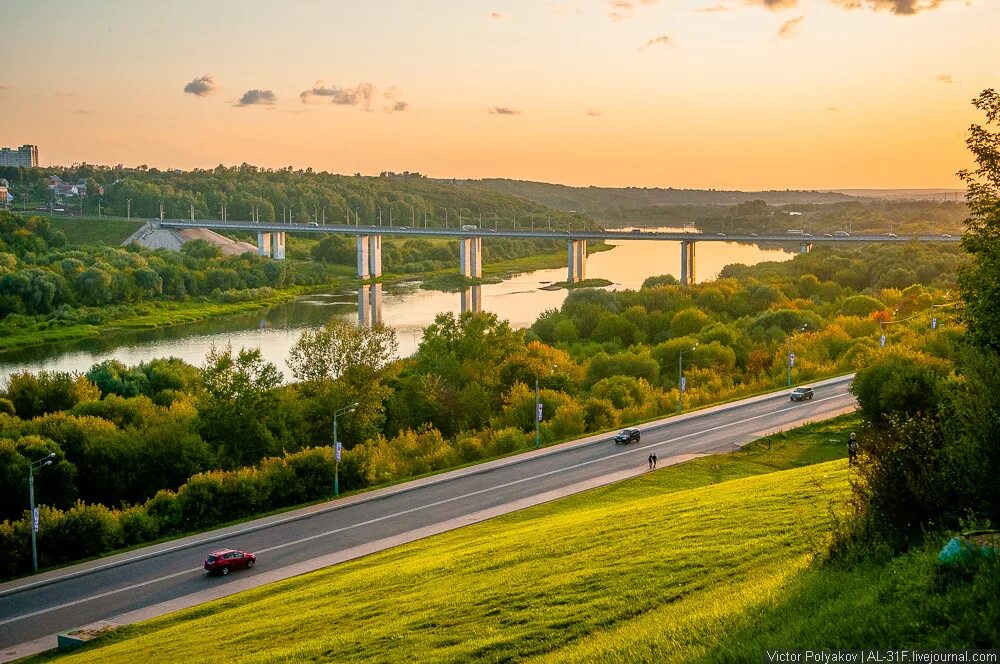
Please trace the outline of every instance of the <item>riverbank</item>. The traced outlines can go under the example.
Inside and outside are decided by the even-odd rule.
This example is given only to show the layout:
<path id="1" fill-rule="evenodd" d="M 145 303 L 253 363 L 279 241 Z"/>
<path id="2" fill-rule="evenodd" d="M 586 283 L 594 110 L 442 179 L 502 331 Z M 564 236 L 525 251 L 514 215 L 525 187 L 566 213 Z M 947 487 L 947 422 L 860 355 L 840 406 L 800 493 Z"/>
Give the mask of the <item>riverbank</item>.
<path id="1" fill-rule="evenodd" d="M 341 266 L 343 274 L 332 280 L 319 284 L 281 289 L 258 289 L 241 293 L 247 301 L 228 302 L 202 297 L 181 301 L 151 301 L 126 305 L 80 308 L 63 317 L 54 316 L 44 320 L 37 320 L 27 317 L 8 317 L 0 326 L 0 352 L 17 350 L 57 343 L 83 341 L 121 332 L 158 329 L 249 313 L 292 301 L 306 295 L 356 287 L 361 283 L 347 266 Z M 562 267 L 566 259 L 562 252 L 558 252 L 496 262 L 484 267 L 484 278 L 469 284 L 454 270 L 446 269 L 420 274 L 385 274 L 379 281 L 386 286 L 417 281 L 431 283 L 430 290 L 453 292 L 469 285 L 498 283 L 512 275 L 537 270 Z M 593 249 L 602 251 L 613 248 L 608 245 L 598 245 Z M 462 279 L 461 286 L 454 282 Z"/>
<path id="2" fill-rule="evenodd" d="M 85 340 L 125 330 L 147 330 L 167 327 L 244 313 L 283 303 L 308 294 L 341 287 L 340 280 L 324 284 L 311 286 L 300 286 L 274 291 L 269 295 L 244 302 L 223 303 L 204 297 L 181 302 L 175 301 L 161 301 L 125 306 L 81 309 L 76 319 L 90 322 L 75 323 L 57 319 L 39 321 L 32 325 L 16 331 L 4 330 L 0 340 L 0 351 L 24 348 L 52 343 Z"/>

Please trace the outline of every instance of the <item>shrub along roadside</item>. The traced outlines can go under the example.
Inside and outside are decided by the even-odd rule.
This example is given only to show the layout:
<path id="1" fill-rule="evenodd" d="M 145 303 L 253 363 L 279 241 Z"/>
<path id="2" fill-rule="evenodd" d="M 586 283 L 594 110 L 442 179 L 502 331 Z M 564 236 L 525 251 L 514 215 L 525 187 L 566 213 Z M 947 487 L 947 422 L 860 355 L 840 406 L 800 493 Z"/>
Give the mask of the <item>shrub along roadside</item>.
<path id="1" fill-rule="evenodd" d="M 172 536 L 213 528 L 233 521 L 326 498 L 332 494 L 336 464 L 332 447 L 316 447 L 262 460 L 259 466 L 195 474 L 176 491 L 162 490 L 142 504 L 115 509 L 79 501 L 67 510 L 40 505 L 38 548 L 40 567 L 56 566 Z M 344 451 L 340 465 L 340 485 L 345 492 L 455 467 L 463 463 L 502 455 L 533 445 L 533 437 L 512 428 L 462 435 L 451 444 L 432 428 L 405 432 L 390 440 L 380 438 Z M 0 559 L 0 577 L 10 578 L 27 573 L 31 568 L 30 523 L 28 511 L 19 520 L 0 522 L 0 550 L 8 553 Z"/>

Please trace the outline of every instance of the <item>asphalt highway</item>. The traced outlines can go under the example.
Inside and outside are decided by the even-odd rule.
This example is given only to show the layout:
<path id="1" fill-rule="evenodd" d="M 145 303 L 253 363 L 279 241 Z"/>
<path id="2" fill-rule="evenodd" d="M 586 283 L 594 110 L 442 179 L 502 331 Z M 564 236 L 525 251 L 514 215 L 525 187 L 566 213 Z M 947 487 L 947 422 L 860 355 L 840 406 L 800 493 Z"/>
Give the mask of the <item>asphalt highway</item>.
<path id="1" fill-rule="evenodd" d="M 644 467 L 650 451 L 661 459 L 682 454 L 729 451 L 764 434 L 802 422 L 823 420 L 854 406 L 855 401 L 848 391 L 850 376 L 814 384 L 816 396 L 809 402 L 790 402 L 787 390 L 640 426 L 641 442 L 615 446 L 612 434 L 584 439 L 579 443 L 505 459 L 398 486 L 370 498 L 362 496 L 333 503 L 303 515 L 241 524 L 236 535 L 226 535 L 232 528 L 117 556 L 107 561 L 67 567 L 35 578 L 0 585 L 0 649 L 184 596 L 361 545 L 600 477 Z M 255 552 L 259 559 L 254 569 L 237 571 L 226 577 L 208 577 L 201 567 L 208 551 L 219 548 L 236 548 Z"/>

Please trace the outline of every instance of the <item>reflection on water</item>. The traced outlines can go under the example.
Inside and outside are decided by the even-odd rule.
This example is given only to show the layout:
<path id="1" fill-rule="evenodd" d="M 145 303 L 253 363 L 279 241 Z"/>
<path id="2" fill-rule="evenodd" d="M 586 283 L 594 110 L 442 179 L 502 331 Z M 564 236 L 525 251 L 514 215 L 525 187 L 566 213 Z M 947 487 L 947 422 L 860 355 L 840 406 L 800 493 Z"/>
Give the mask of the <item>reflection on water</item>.
<path id="1" fill-rule="evenodd" d="M 317 329 L 332 317 L 368 326 L 379 321 L 396 329 L 401 357 L 415 352 L 423 330 L 440 312 L 492 311 L 516 328 L 528 327 L 545 310 L 559 307 L 568 293 L 564 290 L 540 290 L 543 286 L 566 279 L 566 267 L 517 274 L 501 283 L 471 287 L 455 294 L 420 289 L 412 284 L 397 286 L 365 285 L 356 290 L 314 294 L 258 312 L 146 331 L 126 331 L 83 341 L 52 344 L 0 354 L 0 380 L 19 370 L 86 371 L 96 363 L 113 357 L 130 366 L 155 357 L 175 356 L 199 366 L 212 346 L 255 347 L 290 378 L 285 362 L 290 349 L 304 329 Z M 614 242 L 615 249 L 591 255 L 588 259 L 587 276 L 611 280 L 615 289 L 636 289 L 650 276 L 668 274 L 679 276 L 680 251 L 678 242 L 631 240 Z M 705 242 L 698 246 L 698 281 L 714 279 L 725 265 L 732 263 L 754 264 L 770 260 L 789 260 L 795 251 L 729 242 Z"/>
<path id="2" fill-rule="evenodd" d="M 383 287 L 381 283 L 363 284 L 358 288 L 358 314 L 357 319 L 358 325 L 365 327 L 370 327 L 384 323 L 382 311 L 382 291 Z"/>

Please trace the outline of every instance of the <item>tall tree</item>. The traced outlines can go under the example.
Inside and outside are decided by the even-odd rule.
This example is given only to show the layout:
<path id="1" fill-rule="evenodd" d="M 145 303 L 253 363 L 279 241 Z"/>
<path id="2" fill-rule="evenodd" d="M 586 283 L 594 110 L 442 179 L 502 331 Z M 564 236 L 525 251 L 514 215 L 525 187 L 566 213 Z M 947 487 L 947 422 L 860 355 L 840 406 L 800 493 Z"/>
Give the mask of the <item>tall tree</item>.
<path id="1" fill-rule="evenodd" d="M 964 248 L 972 256 L 972 264 L 960 272 L 959 285 L 965 304 L 964 316 L 972 341 L 978 345 L 1000 352 L 1000 129 L 1000 95 L 992 89 L 986 89 L 971 103 L 986 115 L 986 125 L 972 124 L 966 144 L 976 160 L 975 170 L 963 170 L 958 173 L 967 186 L 966 198 L 970 213 L 962 243 Z"/>
<path id="2" fill-rule="evenodd" d="M 273 364 L 264 360 L 259 349 L 241 349 L 236 355 L 228 345 L 224 350 L 212 349 L 208 354 L 203 372 L 205 395 L 199 407 L 202 434 L 205 439 L 218 445 L 222 464 L 230 467 L 254 463 L 267 454 L 277 452 L 274 448 L 274 437 L 268 425 L 269 420 L 275 416 L 276 395 L 274 390 L 282 383 L 282 376 Z"/>

